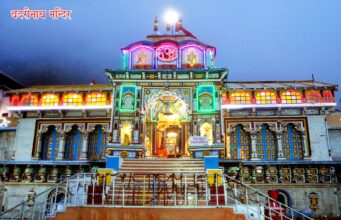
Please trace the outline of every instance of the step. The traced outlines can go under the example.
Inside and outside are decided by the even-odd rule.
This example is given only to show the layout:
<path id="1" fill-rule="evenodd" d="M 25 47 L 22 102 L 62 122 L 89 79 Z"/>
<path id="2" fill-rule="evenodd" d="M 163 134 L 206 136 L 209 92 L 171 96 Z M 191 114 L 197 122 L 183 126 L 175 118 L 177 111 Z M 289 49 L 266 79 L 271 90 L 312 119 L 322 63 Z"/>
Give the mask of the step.
<path id="1" fill-rule="evenodd" d="M 233 208 L 222 208 L 216 209 L 215 207 L 211 208 L 144 208 L 120 208 L 98 207 L 69 207 L 66 212 L 62 213 L 57 213 L 56 217 L 51 219 L 58 220 L 82 220 L 99 219 L 103 220 L 116 219 L 132 219 L 130 220 L 147 219 L 153 220 L 160 219 L 176 219 L 197 220 L 218 219 L 241 220 L 245 220 L 246 218 L 244 214 L 238 214 L 234 213 Z"/>

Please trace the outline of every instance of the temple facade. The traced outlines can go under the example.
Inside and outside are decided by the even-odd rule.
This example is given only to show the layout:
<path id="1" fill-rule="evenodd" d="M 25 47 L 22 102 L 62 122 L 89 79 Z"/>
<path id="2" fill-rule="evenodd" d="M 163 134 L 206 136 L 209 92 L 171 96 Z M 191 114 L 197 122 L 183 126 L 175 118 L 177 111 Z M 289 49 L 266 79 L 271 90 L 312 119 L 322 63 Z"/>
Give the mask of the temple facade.
<path id="1" fill-rule="evenodd" d="M 275 81 L 232 81 L 228 79 L 229 72 L 227 68 L 217 68 L 214 63 L 216 48 L 198 39 L 181 25 L 180 21 L 174 29 L 169 28 L 166 34 L 160 34 L 156 21 L 153 34 L 142 40 L 130 44 L 121 49 L 123 64 L 121 69 L 106 69 L 105 73 L 109 80 L 109 84 L 37 86 L 11 90 L 5 93 L 10 98 L 4 118 L 13 124 L 3 124 L 0 130 L 1 148 L 0 158 L 1 162 L 0 173 L 2 181 L 1 194 L 1 209 L 7 209 L 21 200 L 32 187 L 40 192 L 49 186 L 78 172 L 95 172 L 97 168 L 107 167 L 107 157 L 119 157 L 125 160 L 136 158 L 150 159 L 171 158 L 202 159 L 206 157 L 219 157 L 219 167 L 227 174 L 264 192 L 269 189 L 279 190 L 282 202 L 300 209 L 309 208 L 315 211 L 316 216 L 338 216 L 340 212 L 338 191 L 339 185 L 340 164 L 337 158 L 341 156 L 334 140 L 330 140 L 326 118 L 337 107 L 334 96 L 338 85 L 311 80 Z M 4 135 L 12 125 L 13 137 Z M 332 142 L 335 150 L 331 149 L 330 142 Z"/>

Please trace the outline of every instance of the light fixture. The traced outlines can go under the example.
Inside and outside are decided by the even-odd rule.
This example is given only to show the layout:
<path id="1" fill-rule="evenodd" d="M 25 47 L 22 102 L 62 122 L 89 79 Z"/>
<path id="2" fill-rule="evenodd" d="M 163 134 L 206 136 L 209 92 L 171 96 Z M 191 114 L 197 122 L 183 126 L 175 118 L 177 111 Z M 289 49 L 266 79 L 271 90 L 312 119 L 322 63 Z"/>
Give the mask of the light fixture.
<path id="1" fill-rule="evenodd" d="M 171 137 L 176 137 L 178 135 L 174 132 L 169 132 L 168 131 L 167 136 L 173 138 Z"/>
<path id="2" fill-rule="evenodd" d="M 164 18 L 165 18 L 167 24 L 173 25 L 177 23 L 175 22 L 178 22 L 179 18 L 179 14 L 176 11 L 172 10 L 168 10 L 165 14 Z"/>

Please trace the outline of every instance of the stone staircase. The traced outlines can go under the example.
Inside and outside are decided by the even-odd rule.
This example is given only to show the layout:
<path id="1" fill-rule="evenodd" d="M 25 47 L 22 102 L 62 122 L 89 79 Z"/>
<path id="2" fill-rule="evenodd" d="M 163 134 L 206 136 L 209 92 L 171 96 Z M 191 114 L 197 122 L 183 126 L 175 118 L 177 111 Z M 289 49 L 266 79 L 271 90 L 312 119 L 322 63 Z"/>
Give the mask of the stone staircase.
<path id="1" fill-rule="evenodd" d="M 164 206 L 191 205 L 205 205 L 206 201 L 206 179 L 204 178 L 205 170 L 204 165 L 202 160 L 184 159 L 130 159 L 124 161 L 118 175 L 115 178 L 115 185 L 109 189 L 105 203 L 108 204 L 131 206 L 150 206 L 159 205 Z M 185 199 L 185 194 L 190 196 L 191 199 Z"/>
<path id="2" fill-rule="evenodd" d="M 174 219 L 199 220 L 209 220 L 207 219 L 216 220 L 246 220 L 245 214 L 240 214 L 234 213 L 233 208 L 198 208 L 131 208 L 123 208 L 115 207 L 117 208 L 107 207 L 69 207 L 66 212 L 62 213 L 57 213 L 56 217 L 48 219 L 61 220 L 95 220 L 102 219 L 100 220 L 121 219 L 137 220 L 146 219 L 151 220 Z"/>

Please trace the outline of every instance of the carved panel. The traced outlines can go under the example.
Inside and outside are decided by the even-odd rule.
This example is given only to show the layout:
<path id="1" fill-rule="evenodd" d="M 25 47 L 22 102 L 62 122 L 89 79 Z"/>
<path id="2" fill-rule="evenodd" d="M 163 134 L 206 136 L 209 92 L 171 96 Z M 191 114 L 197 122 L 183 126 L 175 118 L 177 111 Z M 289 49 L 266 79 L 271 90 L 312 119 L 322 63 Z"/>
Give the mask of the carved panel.
<path id="1" fill-rule="evenodd" d="M 101 125 L 104 132 L 107 132 L 109 128 L 109 123 L 88 123 L 87 126 L 87 132 L 92 132 L 95 128 L 97 125 Z"/>
<path id="2" fill-rule="evenodd" d="M 77 125 L 78 126 L 78 130 L 81 132 L 84 132 L 85 130 L 85 123 L 67 123 L 65 124 L 64 125 L 64 131 L 67 132 L 71 131 L 73 125 Z"/>

